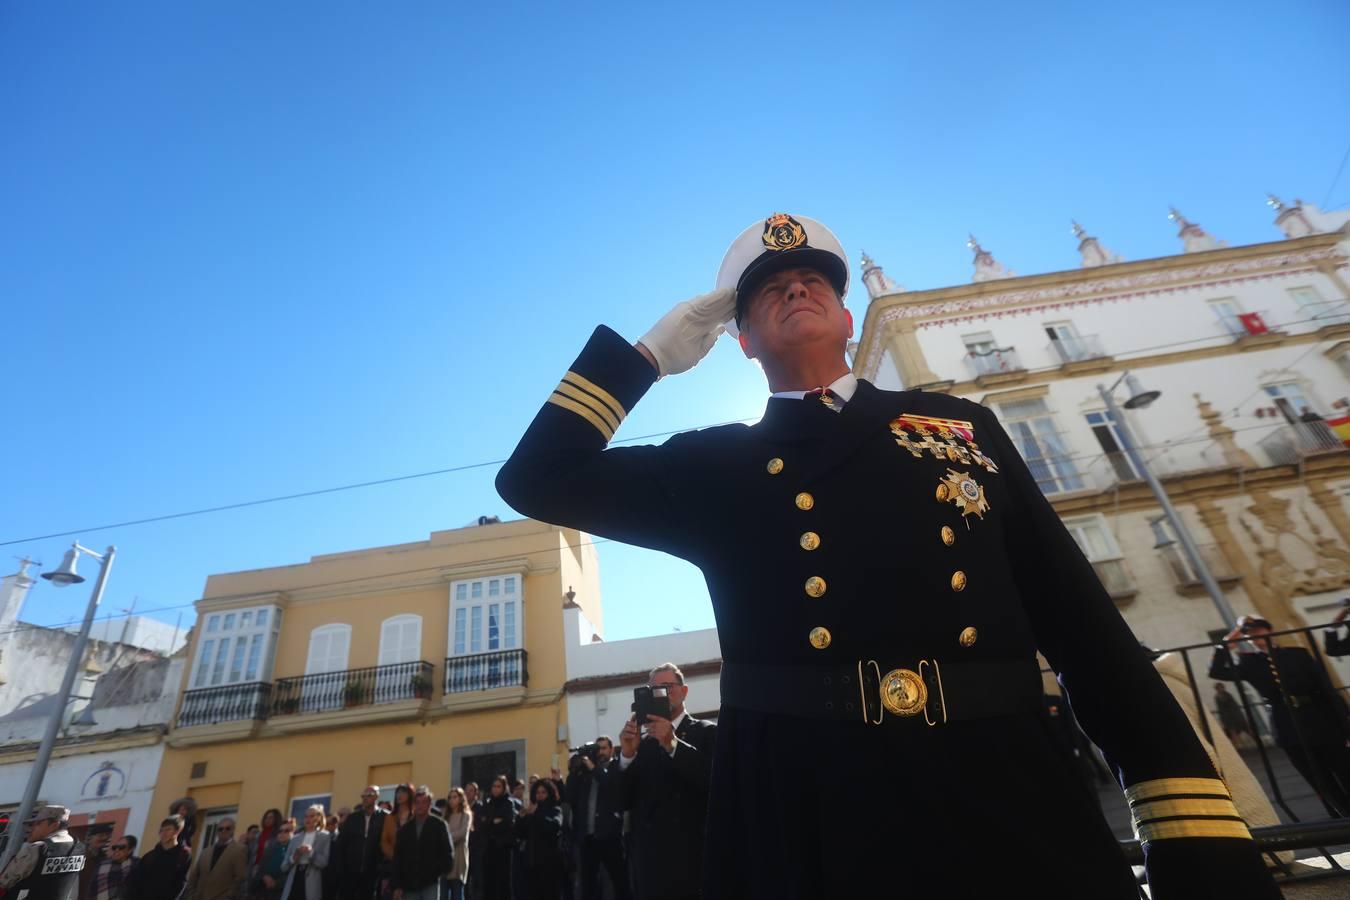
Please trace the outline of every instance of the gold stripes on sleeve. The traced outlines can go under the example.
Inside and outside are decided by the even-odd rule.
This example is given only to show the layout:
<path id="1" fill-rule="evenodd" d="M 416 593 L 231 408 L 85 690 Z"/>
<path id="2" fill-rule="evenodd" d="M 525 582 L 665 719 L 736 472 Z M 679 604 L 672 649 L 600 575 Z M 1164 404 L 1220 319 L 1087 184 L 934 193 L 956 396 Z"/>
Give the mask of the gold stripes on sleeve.
<path id="1" fill-rule="evenodd" d="M 579 416 L 597 428 L 608 443 L 627 414 L 624 408 L 609 392 L 577 373 L 569 371 L 547 401 Z"/>
<path id="2" fill-rule="evenodd" d="M 1220 779 L 1187 777 L 1150 780 L 1132 785 L 1125 791 L 1130 807 L 1134 832 L 1141 842 L 1181 838 L 1225 838 L 1250 839 L 1250 832 L 1233 803 L 1226 785 Z"/>

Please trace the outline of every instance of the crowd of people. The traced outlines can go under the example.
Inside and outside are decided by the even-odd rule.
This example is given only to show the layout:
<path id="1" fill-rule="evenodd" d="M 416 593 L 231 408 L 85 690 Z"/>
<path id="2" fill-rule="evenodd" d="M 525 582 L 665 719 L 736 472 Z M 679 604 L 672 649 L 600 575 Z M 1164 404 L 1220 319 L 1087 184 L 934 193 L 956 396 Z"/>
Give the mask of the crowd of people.
<path id="1" fill-rule="evenodd" d="M 633 897 L 697 895 L 714 726 L 687 715 L 683 705 L 687 690 L 679 668 L 668 663 L 653 671 L 647 687 L 668 697 L 670 718 L 653 714 L 626 724 L 618 747 L 607 735 L 583 746 L 571 757 L 566 778 L 559 770 L 522 780 L 498 774 L 484 790 L 472 781 L 439 797 L 428 785 L 399 784 L 384 803 L 378 785 L 364 788 L 358 804 L 331 812 L 318 803 L 307 808 L 299 822 L 274 807 L 241 832 L 235 818 L 218 819 L 194 854 L 198 810 L 190 797 L 175 801 L 159 827 L 157 843 L 139 857 L 134 835 L 114 837 L 111 823 L 90 825 L 82 842 L 68 832 L 69 809 L 44 805 L 30 820 L 26 843 L 13 864 L 0 874 L 0 897 L 17 896 L 20 889 L 39 900 L 628 900 Z M 70 857 L 67 863 L 44 865 L 53 856 Z M 671 853 L 681 857 L 679 871 L 672 872 Z M 637 862 L 651 859 L 645 878 Z"/>

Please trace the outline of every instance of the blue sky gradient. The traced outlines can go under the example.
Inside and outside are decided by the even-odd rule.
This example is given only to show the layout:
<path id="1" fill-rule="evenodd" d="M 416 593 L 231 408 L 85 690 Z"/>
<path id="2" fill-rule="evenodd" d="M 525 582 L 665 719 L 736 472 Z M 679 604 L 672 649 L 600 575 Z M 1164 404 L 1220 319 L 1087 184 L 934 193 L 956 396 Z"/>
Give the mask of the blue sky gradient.
<path id="1" fill-rule="evenodd" d="M 410 541 L 486 514 L 513 515 L 492 490 L 493 467 L 150 525 L 92 531 L 107 523 L 504 458 L 597 322 L 635 339 L 675 302 L 709 289 L 727 243 L 746 225 L 780 208 L 820 218 L 838 233 L 856 267 L 863 248 L 912 290 L 969 281 L 968 231 L 1022 275 L 1077 266 L 1070 217 L 1131 260 L 1179 252 L 1169 203 L 1232 245 L 1278 239 L 1264 192 L 1338 206 L 1350 204 L 1350 174 L 1330 188 L 1350 144 L 1350 8 L 1343 3 L 1039 4 L 686 4 L 678 6 L 414 3 L 73 4 L 25 2 L 0 9 L 0 282 L 9 339 L 0 359 L 12 425 L 1 450 L 0 552 L 56 564 L 69 539 L 22 540 L 77 528 L 88 546 L 119 545 L 105 611 L 136 607 L 187 625 L 207 574 L 305 561 L 310 555 Z M 700 573 L 681 561 L 609 542 L 600 549 L 609 638 L 711 626 L 712 613 Z M 760 372 L 726 339 L 694 373 L 659 384 L 622 426 L 620 438 L 759 416 L 766 392 Z M 34 588 L 24 618 L 49 625 L 78 617 L 88 590 Z M 867 295 L 857 284 L 850 302 L 860 323 Z"/>

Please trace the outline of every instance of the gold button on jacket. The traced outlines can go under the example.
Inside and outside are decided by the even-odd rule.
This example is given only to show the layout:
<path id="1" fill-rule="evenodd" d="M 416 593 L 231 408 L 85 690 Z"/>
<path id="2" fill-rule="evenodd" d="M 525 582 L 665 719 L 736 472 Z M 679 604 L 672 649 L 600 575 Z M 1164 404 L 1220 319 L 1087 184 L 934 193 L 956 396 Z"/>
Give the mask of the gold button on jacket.
<path id="1" fill-rule="evenodd" d="M 970 647 L 975 644 L 978 636 L 978 632 L 976 628 L 972 627 L 966 627 L 961 632 L 959 636 L 959 642 L 962 647 Z"/>
<path id="2" fill-rule="evenodd" d="M 814 598 L 818 598 L 822 596 L 826 593 L 826 583 L 824 579 L 818 576 L 811 576 L 805 583 L 805 590 L 808 595 Z"/>
<path id="3" fill-rule="evenodd" d="M 816 549 L 820 544 L 820 540 L 819 535 L 814 532 L 809 531 L 802 534 L 799 540 L 800 546 L 805 550 L 810 551 Z"/>
<path id="4" fill-rule="evenodd" d="M 783 471 L 784 467 L 784 463 L 782 459 L 776 457 L 768 461 L 766 468 L 767 472 L 771 475 L 776 475 Z"/>
<path id="5" fill-rule="evenodd" d="M 951 587 L 953 591 L 960 592 L 967 586 L 967 576 L 963 571 L 957 570 L 951 577 Z"/>
<path id="6" fill-rule="evenodd" d="M 949 526 L 943 525 L 940 532 L 943 543 L 948 546 L 952 546 L 955 542 L 955 531 Z"/>
<path id="7" fill-rule="evenodd" d="M 832 638 L 830 631 L 826 628 L 818 626 L 812 629 L 809 635 L 809 640 L 812 646 L 817 649 L 825 649 L 830 645 Z"/>
<path id="8" fill-rule="evenodd" d="M 795 502 L 798 509 L 805 510 L 809 510 L 813 508 L 814 504 L 814 499 L 811 493 L 806 492 L 802 492 L 796 495 Z"/>

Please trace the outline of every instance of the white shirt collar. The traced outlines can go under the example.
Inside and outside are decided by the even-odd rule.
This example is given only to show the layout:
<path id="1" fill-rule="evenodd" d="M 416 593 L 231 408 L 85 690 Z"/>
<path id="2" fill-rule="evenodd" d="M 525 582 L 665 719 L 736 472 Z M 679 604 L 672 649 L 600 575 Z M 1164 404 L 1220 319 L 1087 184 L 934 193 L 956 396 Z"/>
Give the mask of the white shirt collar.
<path id="1" fill-rule="evenodd" d="M 846 403 L 850 401 L 856 390 L 858 381 L 855 375 L 850 372 L 845 374 L 828 386 L 829 390 L 836 396 L 840 398 Z M 800 390 L 775 392 L 771 394 L 771 398 L 803 399 L 809 391 Z"/>

